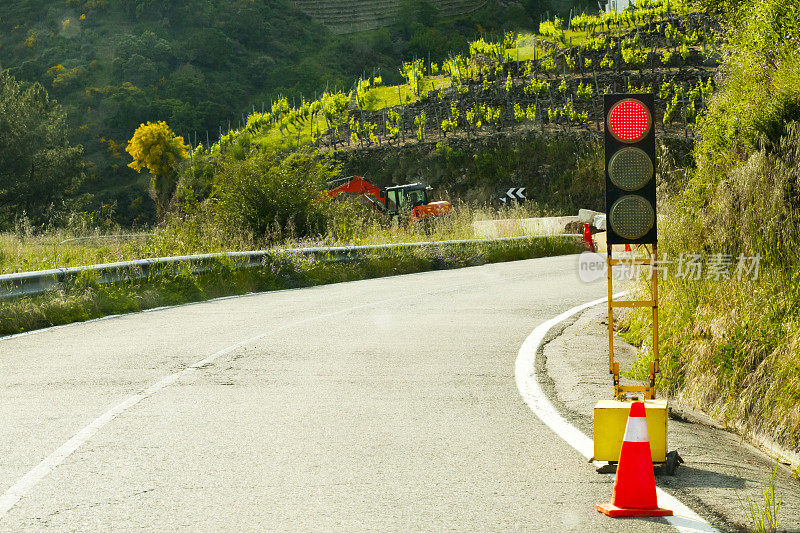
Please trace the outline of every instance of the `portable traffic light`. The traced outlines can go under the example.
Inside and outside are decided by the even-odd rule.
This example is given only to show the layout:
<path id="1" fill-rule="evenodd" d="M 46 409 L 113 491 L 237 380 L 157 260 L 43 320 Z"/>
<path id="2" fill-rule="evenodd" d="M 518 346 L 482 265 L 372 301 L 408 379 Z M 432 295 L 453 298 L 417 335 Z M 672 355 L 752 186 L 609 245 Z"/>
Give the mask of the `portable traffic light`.
<path id="1" fill-rule="evenodd" d="M 607 244 L 653 244 L 657 243 L 656 214 L 654 104 L 653 94 L 604 94 L 605 132 L 605 155 Z"/>
<path id="2" fill-rule="evenodd" d="M 613 94 L 604 96 L 605 130 L 606 226 L 607 230 L 606 255 L 608 290 L 608 305 L 609 373 L 613 375 L 615 401 L 602 400 L 595 406 L 594 460 L 618 461 L 624 439 L 631 400 L 636 398 L 646 400 L 647 433 L 651 445 L 650 456 L 654 462 L 667 462 L 667 434 L 668 406 L 666 400 L 656 400 L 656 375 L 659 371 L 658 315 L 658 275 L 651 275 L 652 290 L 649 300 L 620 300 L 614 298 L 613 281 L 613 267 L 623 265 L 650 265 L 652 270 L 657 254 L 654 106 L 654 97 L 650 94 Z M 649 364 L 647 385 L 623 385 L 620 381 L 620 367 L 614 356 L 614 308 L 652 308 L 652 346 L 653 359 Z M 650 244 L 649 257 L 614 258 L 614 244 Z"/>

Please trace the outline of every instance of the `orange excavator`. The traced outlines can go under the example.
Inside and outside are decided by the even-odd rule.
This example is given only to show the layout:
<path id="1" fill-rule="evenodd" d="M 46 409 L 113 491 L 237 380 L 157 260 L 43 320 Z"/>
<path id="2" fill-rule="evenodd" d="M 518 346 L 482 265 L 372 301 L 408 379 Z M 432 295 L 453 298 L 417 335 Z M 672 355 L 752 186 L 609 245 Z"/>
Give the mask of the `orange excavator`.
<path id="1" fill-rule="evenodd" d="M 394 219 L 395 217 L 399 219 L 407 214 L 409 223 L 418 221 L 429 220 L 448 214 L 451 210 L 451 204 L 447 201 L 430 201 L 428 195 L 430 188 L 419 183 L 383 188 L 360 176 L 351 176 L 330 182 L 327 193 L 330 198 L 335 198 L 342 194 L 355 195 L 361 196 L 374 207 Z"/>

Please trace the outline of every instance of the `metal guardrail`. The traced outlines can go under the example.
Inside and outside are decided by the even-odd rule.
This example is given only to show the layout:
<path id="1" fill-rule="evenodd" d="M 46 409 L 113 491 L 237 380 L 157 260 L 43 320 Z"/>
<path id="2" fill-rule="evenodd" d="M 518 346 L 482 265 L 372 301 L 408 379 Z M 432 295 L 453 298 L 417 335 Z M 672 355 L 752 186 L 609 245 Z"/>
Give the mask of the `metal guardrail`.
<path id="1" fill-rule="evenodd" d="M 156 234 L 150 233 L 141 233 L 137 234 L 122 234 L 100 235 L 93 235 L 81 237 L 76 237 L 65 239 L 57 244 L 62 245 L 71 242 L 78 242 L 96 239 L 100 240 L 105 239 L 125 239 L 140 238 L 153 236 Z"/>
<path id="2" fill-rule="evenodd" d="M 165 271 L 179 267 L 188 267 L 190 273 L 200 273 L 208 271 L 219 265 L 219 259 L 232 259 L 236 268 L 251 268 L 263 265 L 265 257 L 276 254 L 304 255 L 321 261 L 340 262 L 354 259 L 363 254 L 374 252 L 430 247 L 454 247 L 478 244 L 494 244 L 541 238 L 583 237 L 577 234 L 545 235 L 499 238 L 402 243 L 360 246 L 322 247 L 278 249 L 258 251 L 231 252 L 145 259 L 58 269 L 8 274 L 0 275 L 0 300 L 14 297 L 37 295 L 57 288 L 66 281 L 72 280 L 85 273 L 95 275 L 97 282 L 104 284 L 148 278 L 160 269 Z"/>

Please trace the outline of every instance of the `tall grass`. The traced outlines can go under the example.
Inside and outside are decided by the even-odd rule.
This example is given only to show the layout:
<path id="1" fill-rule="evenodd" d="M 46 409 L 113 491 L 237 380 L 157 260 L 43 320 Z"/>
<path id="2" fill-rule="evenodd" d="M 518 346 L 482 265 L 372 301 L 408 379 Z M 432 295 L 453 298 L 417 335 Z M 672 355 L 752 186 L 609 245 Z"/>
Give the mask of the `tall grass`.
<path id="1" fill-rule="evenodd" d="M 729 279 L 709 279 L 705 271 L 699 280 L 669 276 L 661 285 L 661 387 L 684 403 L 706 410 L 731 426 L 750 434 L 764 435 L 794 450 L 800 450 L 800 229 L 800 213 L 797 193 L 800 189 L 800 123 L 787 125 L 787 133 L 776 146 L 764 146 L 730 171 L 726 180 L 720 180 L 713 195 L 714 203 L 700 212 L 678 200 L 673 205 L 661 228 L 661 250 L 674 262 L 682 253 L 699 252 L 708 260 L 713 253 L 731 253 L 734 264 L 738 255 L 760 256 L 758 279 L 739 279 L 732 270 Z M 631 313 L 626 318 L 627 335 L 634 343 L 646 343 L 650 319 L 643 313 Z M 647 346 L 646 352 L 631 374 L 640 378 L 651 356 Z"/>
<path id="2" fill-rule="evenodd" d="M 220 296 L 322 284 L 438 269 L 443 269 L 578 252 L 581 246 L 573 239 L 551 238 L 501 243 L 485 243 L 456 247 L 443 245 L 410 249 L 393 249 L 360 256 L 359 260 L 340 263 L 313 260 L 292 250 L 303 247 L 449 241 L 474 238 L 473 221 L 499 218 L 517 220 L 541 214 L 535 206 L 516 206 L 497 210 L 485 207 L 457 203 L 451 214 L 431 223 L 406 225 L 390 221 L 372 208 L 351 200 L 333 203 L 327 211 L 325 232 L 312 236 L 301 236 L 296 227 L 273 224 L 260 239 L 222 225 L 206 212 L 214 206 L 202 204 L 189 215 L 174 218 L 153 233 L 130 238 L 85 227 L 70 227 L 37 235 L 28 230 L 0 235 L 0 268 L 4 273 L 66 267 L 145 258 L 260 249 L 270 250 L 261 267 L 241 269 L 229 258 L 221 258 L 209 272 L 193 273 L 179 266 L 154 273 L 149 279 L 102 285 L 91 274 L 81 275 L 54 291 L 34 297 L 0 301 L 0 334 L 16 333 L 44 327 L 162 306 L 204 300 Z M 510 224 L 505 236 L 522 235 L 521 225 Z"/>
<path id="3" fill-rule="evenodd" d="M 745 502 L 740 499 L 740 503 L 751 526 L 751 531 L 759 533 L 771 533 L 777 531 L 778 523 L 777 516 L 783 502 L 782 498 L 776 498 L 774 484 L 779 463 L 777 461 L 770 478 L 762 487 L 762 494 L 763 502 L 749 496 L 747 496 Z"/>
<path id="4" fill-rule="evenodd" d="M 151 231 L 141 231 L 139 236 L 129 236 L 132 232 L 119 229 L 106 231 L 84 226 L 71 226 L 38 234 L 22 229 L 16 232 L 0 234 L 0 274 L 68 267 L 145 258 L 231 251 L 312 246 L 359 245 L 448 240 L 474 238 L 473 222 L 477 220 L 508 219 L 519 219 L 543 215 L 542 211 L 534 205 L 511 206 L 498 209 L 455 202 L 452 213 L 431 224 L 393 224 L 372 208 L 351 200 L 334 203 L 329 213 L 325 232 L 314 236 L 300 236 L 296 228 L 275 225 L 261 238 L 220 227 L 205 211 L 205 206 L 185 219 L 176 219 L 162 227 Z M 510 225 L 511 231 L 507 236 L 523 235 L 522 229 L 516 230 Z"/>
<path id="5" fill-rule="evenodd" d="M 111 285 L 102 285 L 90 274 L 81 276 L 57 290 L 39 296 L 0 301 L 0 334 L 8 334 L 162 306 L 205 300 L 220 296 L 324 284 L 440 269 L 446 269 L 578 252 L 581 248 L 577 240 L 554 237 L 501 243 L 483 243 L 466 246 L 436 246 L 408 249 L 392 249 L 361 255 L 358 261 L 332 262 L 318 260 L 290 251 L 274 251 L 269 253 L 258 268 L 239 269 L 231 258 L 220 259 L 212 270 L 202 273 L 193 273 L 179 265 L 144 280 L 134 280 Z"/>

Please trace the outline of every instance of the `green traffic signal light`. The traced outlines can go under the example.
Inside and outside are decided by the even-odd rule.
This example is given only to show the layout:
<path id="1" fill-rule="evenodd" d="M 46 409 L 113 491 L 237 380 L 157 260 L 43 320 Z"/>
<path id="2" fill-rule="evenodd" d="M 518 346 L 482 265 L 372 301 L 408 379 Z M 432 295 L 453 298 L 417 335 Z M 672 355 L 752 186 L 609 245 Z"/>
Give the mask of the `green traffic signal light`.
<path id="1" fill-rule="evenodd" d="M 637 195 L 627 195 L 618 199 L 612 206 L 608 215 L 609 224 L 613 227 L 615 232 L 622 238 L 632 240 L 638 239 L 646 235 L 652 228 L 655 222 L 655 213 L 651 204 L 644 197 Z"/>
<path id="2" fill-rule="evenodd" d="M 641 149 L 634 147 L 627 147 L 616 152 L 610 159 L 608 171 L 609 177 L 616 186 L 626 191 L 634 191 L 640 189 L 645 186 L 653 174 L 653 163 L 650 157 Z"/>

